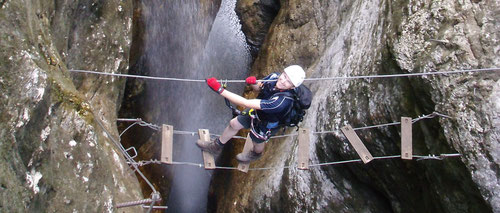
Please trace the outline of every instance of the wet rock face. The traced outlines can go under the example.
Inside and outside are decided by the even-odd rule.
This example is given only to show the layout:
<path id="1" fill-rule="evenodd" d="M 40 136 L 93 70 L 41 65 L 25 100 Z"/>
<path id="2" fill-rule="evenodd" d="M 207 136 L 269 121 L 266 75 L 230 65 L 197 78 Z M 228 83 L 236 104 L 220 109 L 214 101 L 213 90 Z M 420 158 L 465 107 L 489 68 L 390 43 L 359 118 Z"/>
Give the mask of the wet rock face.
<path id="1" fill-rule="evenodd" d="M 129 74 L 156 76 L 167 76 L 173 74 L 166 74 L 169 69 L 157 69 L 152 63 L 149 54 L 168 54 L 177 47 L 190 47 L 179 51 L 199 51 L 205 47 L 214 20 L 221 5 L 221 0 L 202 0 L 197 3 L 193 1 L 186 5 L 198 4 L 196 8 L 197 13 L 184 15 L 192 17 L 188 20 L 180 18 L 176 13 L 184 13 L 180 6 L 167 4 L 162 0 L 133 1 L 134 11 L 131 53 Z M 166 82 L 147 81 L 140 79 L 128 78 L 126 84 L 123 100 L 119 112 L 119 117 L 126 118 L 140 118 L 145 121 L 157 124 L 165 123 L 165 117 L 164 106 L 169 104 L 165 99 L 159 91 Z M 160 159 L 161 151 L 158 143 L 161 139 L 161 132 L 146 128 L 131 128 L 122 136 L 122 144 L 126 147 L 134 146 L 138 152 L 137 161 L 143 160 Z M 155 185 L 162 196 L 163 206 L 169 199 L 173 174 L 169 166 L 155 164 L 151 164 L 146 167 L 142 167 L 143 174 Z M 179 36 L 175 32 L 180 31 L 178 23 L 184 23 L 190 26 L 197 26 L 191 28 L 184 26 L 183 30 L 188 30 L 192 33 L 187 37 Z M 145 184 L 141 184 L 144 194 L 151 194 L 151 188 Z M 123 132 L 131 123 L 120 123 L 118 127 Z M 180 60 L 173 54 L 162 58 L 168 60 Z M 168 25 L 162 19 L 168 16 Z M 185 4 L 181 0 L 177 4 Z M 189 45 L 181 44 L 188 41 Z M 167 11 L 162 7 L 169 7 Z M 178 53 L 178 57 L 183 55 Z"/>
<path id="2" fill-rule="evenodd" d="M 243 33 L 246 35 L 247 42 L 250 48 L 251 55 L 255 58 L 256 57 L 263 42 L 268 32 L 270 26 L 274 19 L 277 15 L 280 8 L 280 2 L 277 0 L 238 0 L 235 11 L 240 18 Z"/>
<path id="3" fill-rule="evenodd" d="M 396 122 L 403 116 L 415 118 L 436 111 L 452 117 L 420 120 L 413 125 L 413 154 L 420 155 L 461 152 L 462 157 L 435 161 L 375 160 L 366 165 L 354 164 L 320 167 L 312 167 L 307 171 L 281 168 L 287 165 L 294 165 L 297 160 L 297 142 L 295 138 L 271 141 L 267 144 L 265 156 L 251 166 L 256 167 L 278 167 L 268 171 L 252 171 L 248 174 L 221 172 L 213 179 L 225 181 L 213 193 L 220 198 L 214 205 L 219 209 L 237 209 L 234 211 L 263 212 L 283 210 L 287 212 L 301 211 L 356 212 L 400 212 L 408 210 L 418 212 L 500 212 L 498 190 L 499 144 L 499 99 L 500 75 L 496 72 L 476 74 L 440 75 L 423 77 L 323 81 L 305 82 L 315 93 L 312 105 L 302 125 L 314 131 L 338 130 L 347 124 L 357 127 Z M 455 1 L 382 1 L 293 1 L 281 2 L 281 8 L 271 27 L 252 69 L 254 74 L 263 76 L 291 64 L 298 64 L 305 67 L 309 78 L 446 71 L 476 68 L 500 67 L 498 14 L 499 4 L 492 1 L 459 2 Z M 341 132 L 330 134 L 312 134 L 310 147 L 311 163 L 341 161 L 359 158 Z M 394 126 L 357 132 L 373 156 L 400 155 L 400 127 Z"/>
<path id="4" fill-rule="evenodd" d="M 397 30 L 402 35 L 393 40 L 395 54 L 399 66 L 404 69 L 428 72 L 438 69 L 447 70 L 498 67 L 500 63 L 498 42 L 493 42 L 499 39 L 498 13 L 494 12 L 500 7 L 497 3 L 481 1 L 477 2 L 457 2 L 449 1 L 438 4 L 425 5 L 425 2 L 420 1 L 407 9 L 408 17 L 399 24 Z M 435 104 L 435 109 L 443 112 L 453 118 L 442 120 L 440 124 L 448 145 L 452 147 L 463 155 L 462 161 L 467 168 L 468 176 L 471 176 L 483 199 L 494 212 L 500 212 L 500 197 L 497 193 L 500 189 L 498 183 L 498 167 L 500 163 L 498 118 L 499 108 L 499 76 L 498 72 L 469 75 L 461 75 L 449 77 L 436 77 L 425 79 L 426 92 Z M 432 143 L 426 145 L 432 148 Z"/>
<path id="5" fill-rule="evenodd" d="M 70 76 L 68 69 L 95 70 L 105 72 L 123 72 L 127 69 L 130 40 L 131 1 L 81 1 L 71 2 L 57 1 L 2 1 L 0 5 L 0 17 L 3 21 L 0 25 L 0 63 L 3 67 L 0 77 L 1 96 L 0 105 L 1 120 L 0 125 L 0 152 L 2 159 L 0 163 L 0 212 L 56 212 L 67 211 L 90 212 L 112 212 L 117 203 L 133 201 L 143 198 L 136 178 L 128 167 L 116 146 L 110 139 L 118 137 L 115 122 L 118 102 L 123 84 L 122 80 L 105 77 L 75 74 Z M 141 208 L 128 208 L 124 212 L 138 212 Z M 102 127 L 96 121 L 102 122 Z"/>

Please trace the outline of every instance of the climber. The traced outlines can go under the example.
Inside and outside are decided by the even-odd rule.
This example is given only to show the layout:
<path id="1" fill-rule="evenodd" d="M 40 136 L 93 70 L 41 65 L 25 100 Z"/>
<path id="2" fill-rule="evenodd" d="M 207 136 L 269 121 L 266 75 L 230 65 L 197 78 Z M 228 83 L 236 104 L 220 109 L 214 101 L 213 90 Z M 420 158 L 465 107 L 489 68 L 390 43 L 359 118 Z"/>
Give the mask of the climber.
<path id="1" fill-rule="evenodd" d="M 247 163 L 259 159 L 262 155 L 265 146 L 265 142 L 280 129 L 279 123 L 290 110 L 295 99 L 286 94 L 293 92 L 293 89 L 300 86 L 305 78 L 305 72 L 299 65 L 292 65 L 285 68 L 283 73 L 272 73 L 262 80 L 274 80 L 272 81 L 258 82 L 255 76 L 248 77 L 245 81 L 255 91 L 260 92 L 256 99 L 247 99 L 223 88 L 216 78 L 207 78 L 206 82 L 210 88 L 230 101 L 235 104 L 246 108 L 241 114 L 231 120 L 220 137 L 212 141 L 198 141 L 197 146 L 204 151 L 217 155 L 222 151 L 224 145 L 241 129 L 250 129 L 250 136 L 253 142 L 253 150 L 245 153 L 239 153 L 236 157 L 239 162 Z"/>

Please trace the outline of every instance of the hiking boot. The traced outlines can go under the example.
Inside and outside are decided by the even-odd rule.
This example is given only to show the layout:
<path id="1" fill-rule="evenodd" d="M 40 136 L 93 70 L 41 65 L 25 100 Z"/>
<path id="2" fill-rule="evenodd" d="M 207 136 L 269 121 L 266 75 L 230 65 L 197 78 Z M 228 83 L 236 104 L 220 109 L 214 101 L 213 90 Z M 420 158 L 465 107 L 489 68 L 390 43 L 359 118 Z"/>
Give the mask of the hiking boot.
<path id="1" fill-rule="evenodd" d="M 252 151 L 244 153 L 239 153 L 236 157 L 237 160 L 242 163 L 248 163 L 254 161 L 258 159 L 262 156 L 262 153 L 257 153 L 252 150 Z"/>
<path id="2" fill-rule="evenodd" d="M 220 154 L 223 148 L 224 143 L 223 145 L 220 141 L 219 138 L 218 138 L 213 141 L 207 142 L 209 141 L 202 141 L 198 140 L 196 144 L 201 150 L 208 152 L 214 155 L 216 155 Z"/>

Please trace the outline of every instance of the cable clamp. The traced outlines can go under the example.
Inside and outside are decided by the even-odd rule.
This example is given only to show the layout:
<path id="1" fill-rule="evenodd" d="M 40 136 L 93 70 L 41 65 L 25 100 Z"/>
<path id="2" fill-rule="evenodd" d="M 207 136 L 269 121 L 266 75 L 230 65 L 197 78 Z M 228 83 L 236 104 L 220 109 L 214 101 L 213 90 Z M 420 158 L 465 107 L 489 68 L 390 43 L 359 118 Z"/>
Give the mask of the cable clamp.
<path id="1" fill-rule="evenodd" d="M 437 156 L 433 154 L 432 155 L 430 154 L 427 156 L 422 156 L 421 158 L 417 159 L 417 161 L 426 160 L 431 160 L 429 159 L 436 160 L 443 160 L 443 157 L 441 156 Z"/>
<path id="2" fill-rule="evenodd" d="M 154 191 L 151 195 L 151 199 L 154 201 L 152 202 L 161 201 L 161 197 L 160 193 L 156 191 L 155 193 Z"/>

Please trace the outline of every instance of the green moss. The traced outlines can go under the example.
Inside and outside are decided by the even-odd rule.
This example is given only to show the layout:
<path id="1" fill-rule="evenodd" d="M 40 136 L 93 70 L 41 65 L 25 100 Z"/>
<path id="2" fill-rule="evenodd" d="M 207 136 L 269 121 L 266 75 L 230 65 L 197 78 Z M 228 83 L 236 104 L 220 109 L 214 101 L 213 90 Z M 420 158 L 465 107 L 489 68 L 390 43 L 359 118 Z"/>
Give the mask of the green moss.
<path id="1" fill-rule="evenodd" d="M 81 117 L 88 123 L 93 123 L 93 114 L 91 110 L 90 104 L 86 102 L 84 98 L 75 92 L 77 91 L 72 91 L 66 88 L 59 82 L 53 78 L 48 78 L 52 84 L 52 94 L 54 94 L 54 101 L 61 103 L 65 107 L 76 110 L 80 117 Z"/>

